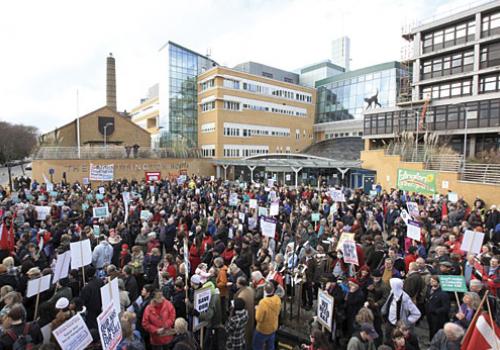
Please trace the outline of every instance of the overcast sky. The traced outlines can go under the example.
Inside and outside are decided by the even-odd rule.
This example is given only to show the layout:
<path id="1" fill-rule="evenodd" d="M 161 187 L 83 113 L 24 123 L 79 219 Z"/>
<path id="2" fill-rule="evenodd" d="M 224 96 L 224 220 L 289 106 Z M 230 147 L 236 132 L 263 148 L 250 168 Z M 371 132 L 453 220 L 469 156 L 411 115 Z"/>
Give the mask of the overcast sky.
<path id="1" fill-rule="evenodd" d="M 330 40 L 345 34 L 351 38 L 351 69 L 400 59 L 401 53 L 401 28 L 405 23 L 443 13 L 468 4 L 466 0 L 231 0 L 129 1 L 125 0 L 35 1 L 1 1 L 0 7 L 0 120 L 36 125 L 41 131 L 48 131 L 75 118 L 77 114 L 77 89 L 79 93 L 79 110 L 81 115 L 103 106 L 105 102 L 105 64 L 108 53 L 112 52 L 116 59 L 118 110 L 129 110 L 138 104 L 139 99 L 145 95 L 148 87 L 158 82 L 158 50 L 168 39 L 203 54 L 210 50 L 212 58 L 222 65 L 231 66 L 250 60 L 285 69 L 291 70 L 330 58 Z"/>

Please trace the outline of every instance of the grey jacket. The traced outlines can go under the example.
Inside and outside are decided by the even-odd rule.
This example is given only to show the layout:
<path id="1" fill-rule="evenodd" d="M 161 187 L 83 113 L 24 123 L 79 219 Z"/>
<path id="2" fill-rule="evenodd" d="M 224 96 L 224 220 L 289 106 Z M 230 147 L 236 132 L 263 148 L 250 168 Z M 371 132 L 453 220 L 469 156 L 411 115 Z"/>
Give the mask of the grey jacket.
<path id="1" fill-rule="evenodd" d="M 417 307 L 410 298 L 407 293 L 402 290 L 403 284 L 402 280 L 395 278 L 391 278 L 390 282 L 391 286 L 391 292 L 389 296 L 384 304 L 381 309 L 381 315 L 388 319 L 389 313 L 390 304 L 395 297 L 397 300 L 402 297 L 401 306 L 400 318 L 406 325 L 410 326 L 416 323 L 420 317 L 421 313 Z"/>
<path id="2" fill-rule="evenodd" d="M 359 333 L 355 333 L 350 339 L 347 346 L 347 350 L 373 350 L 377 349 L 373 341 L 365 342 L 363 342 L 360 338 L 360 337 Z"/>

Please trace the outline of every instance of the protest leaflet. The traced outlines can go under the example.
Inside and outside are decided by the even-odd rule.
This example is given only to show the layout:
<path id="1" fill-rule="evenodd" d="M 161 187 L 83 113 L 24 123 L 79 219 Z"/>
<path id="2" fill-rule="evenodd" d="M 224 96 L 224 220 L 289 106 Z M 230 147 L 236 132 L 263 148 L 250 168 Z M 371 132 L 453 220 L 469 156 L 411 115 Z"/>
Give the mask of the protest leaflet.
<path id="1" fill-rule="evenodd" d="M 92 253 L 91 249 L 90 240 L 86 239 L 86 240 L 75 242 L 70 242 L 71 262 L 71 269 L 77 269 L 84 266 L 89 265 L 92 261 Z"/>
<path id="2" fill-rule="evenodd" d="M 273 238 L 275 237 L 276 225 L 276 219 L 269 217 L 265 217 L 261 219 L 260 223 L 262 234 L 267 237 Z"/>
<path id="3" fill-rule="evenodd" d="M 211 288 L 202 288 L 194 291 L 194 309 L 201 313 L 208 311 L 210 301 L 211 297 Z M 205 326 L 206 326 L 206 322 L 200 322 L 198 317 L 193 317 L 193 331 L 196 331 Z"/>
<path id="4" fill-rule="evenodd" d="M 318 322 L 322 325 L 329 331 L 331 331 L 332 324 L 333 318 L 334 298 L 326 292 L 320 289 L 318 291 L 318 296 L 317 301 L 318 299 L 317 310 L 317 318 Z"/>
<path id="5" fill-rule="evenodd" d="M 345 263 L 349 263 L 357 265 L 359 265 L 355 241 L 348 239 L 350 240 L 345 240 L 343 243 L 343 258 Z"/>
<path id="6" fill-rule="evenodd" d="M 120 321 L 118 315 L 120 314 L 113 307 L 110 303 L 103 312 L 97 317 L 98 328 L 100 336 L 102 348 L 104 350 L 115 350 L 122 338 L 122 331 Z"/>
<path id="7" fill-rule="evenodd" d="M 52 332 L 55 338 L 63 350 L 81 350 L 86 349 L 88 345 L 92 344 L 92 336 L 83 319 L 80 314 L 77 314 L 57 328 Z"/>
<path id="8" fill-rule="evenodd" d="M 92 181 L 113 181 L 114 175 L 114 164 L 104 165 L 94 164 L 90 163 L 90 168 L 89 179 Z"/>
<path id="9" fill-rule="evenodd" d="M 420 223 L 415 221 L 409 220 L 407 224 L 407 237 L 417 241 L 420 241 L 421 239 L 421 230 Z"/>

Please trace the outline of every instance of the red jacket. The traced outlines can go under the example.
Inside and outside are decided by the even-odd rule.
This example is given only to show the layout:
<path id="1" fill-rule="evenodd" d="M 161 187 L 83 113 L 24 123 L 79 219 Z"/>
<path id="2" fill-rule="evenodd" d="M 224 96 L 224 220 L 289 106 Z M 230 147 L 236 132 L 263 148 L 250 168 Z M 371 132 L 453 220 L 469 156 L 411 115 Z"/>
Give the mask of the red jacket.
<path id="1" fill-rule="evenodd" d="M 164 345 L 169 343 L 173 340 L 173 336 L 160 336 L 156 333 L 158 329 L 162 328 L 167 329 L 173 328 L 175 319 L 176 319 L 175 309 L 171 302 L 165 299 L 164 299 L 163 303 L 157 305 L 152 301 L 145 309 L 142 320 L 142 326 L 150 335 L 150 339 L 151 345 Z"/>

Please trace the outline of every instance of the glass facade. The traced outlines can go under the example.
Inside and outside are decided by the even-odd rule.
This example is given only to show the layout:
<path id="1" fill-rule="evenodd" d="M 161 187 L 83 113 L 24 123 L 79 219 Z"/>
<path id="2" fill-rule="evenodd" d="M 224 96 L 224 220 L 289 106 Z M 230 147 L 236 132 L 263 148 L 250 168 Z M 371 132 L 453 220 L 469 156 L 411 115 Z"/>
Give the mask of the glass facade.
<path id="1" fill-rule="evenodd" d="M 160 85 L 160 106 L 163 110 L 160 113 L 160 131 L 157 142 L 153 142 L 156 146 L 183 149 L 197 147 L 197 85 L 196 80 L 198 75 L 205 71 L 217 65 L 214 61 L 208 58 L 176 44 L 170 42 L 160 51 L 167 51 L 163 54 L 168 54 L 168 68 L 163 70 L 163 75 Z"/>
<path id="2" fill-rule="evenodd" d="M 349 72 L 316 82 L 317 94 L 316 123 L 324 123 L 343 120 L 356 119 L 362 120 L 364 111 L 368 105 L 364 98 L 368 99 L 378 94 L 378 102 L 383 108 L 395 106 L 398 94 L 399 87 L 397 83 L 401 75 L 407 73 L 399 67 L 397 62 L 390 63 Z M 370 108 L 380 108 L 374 105 Z"/>

